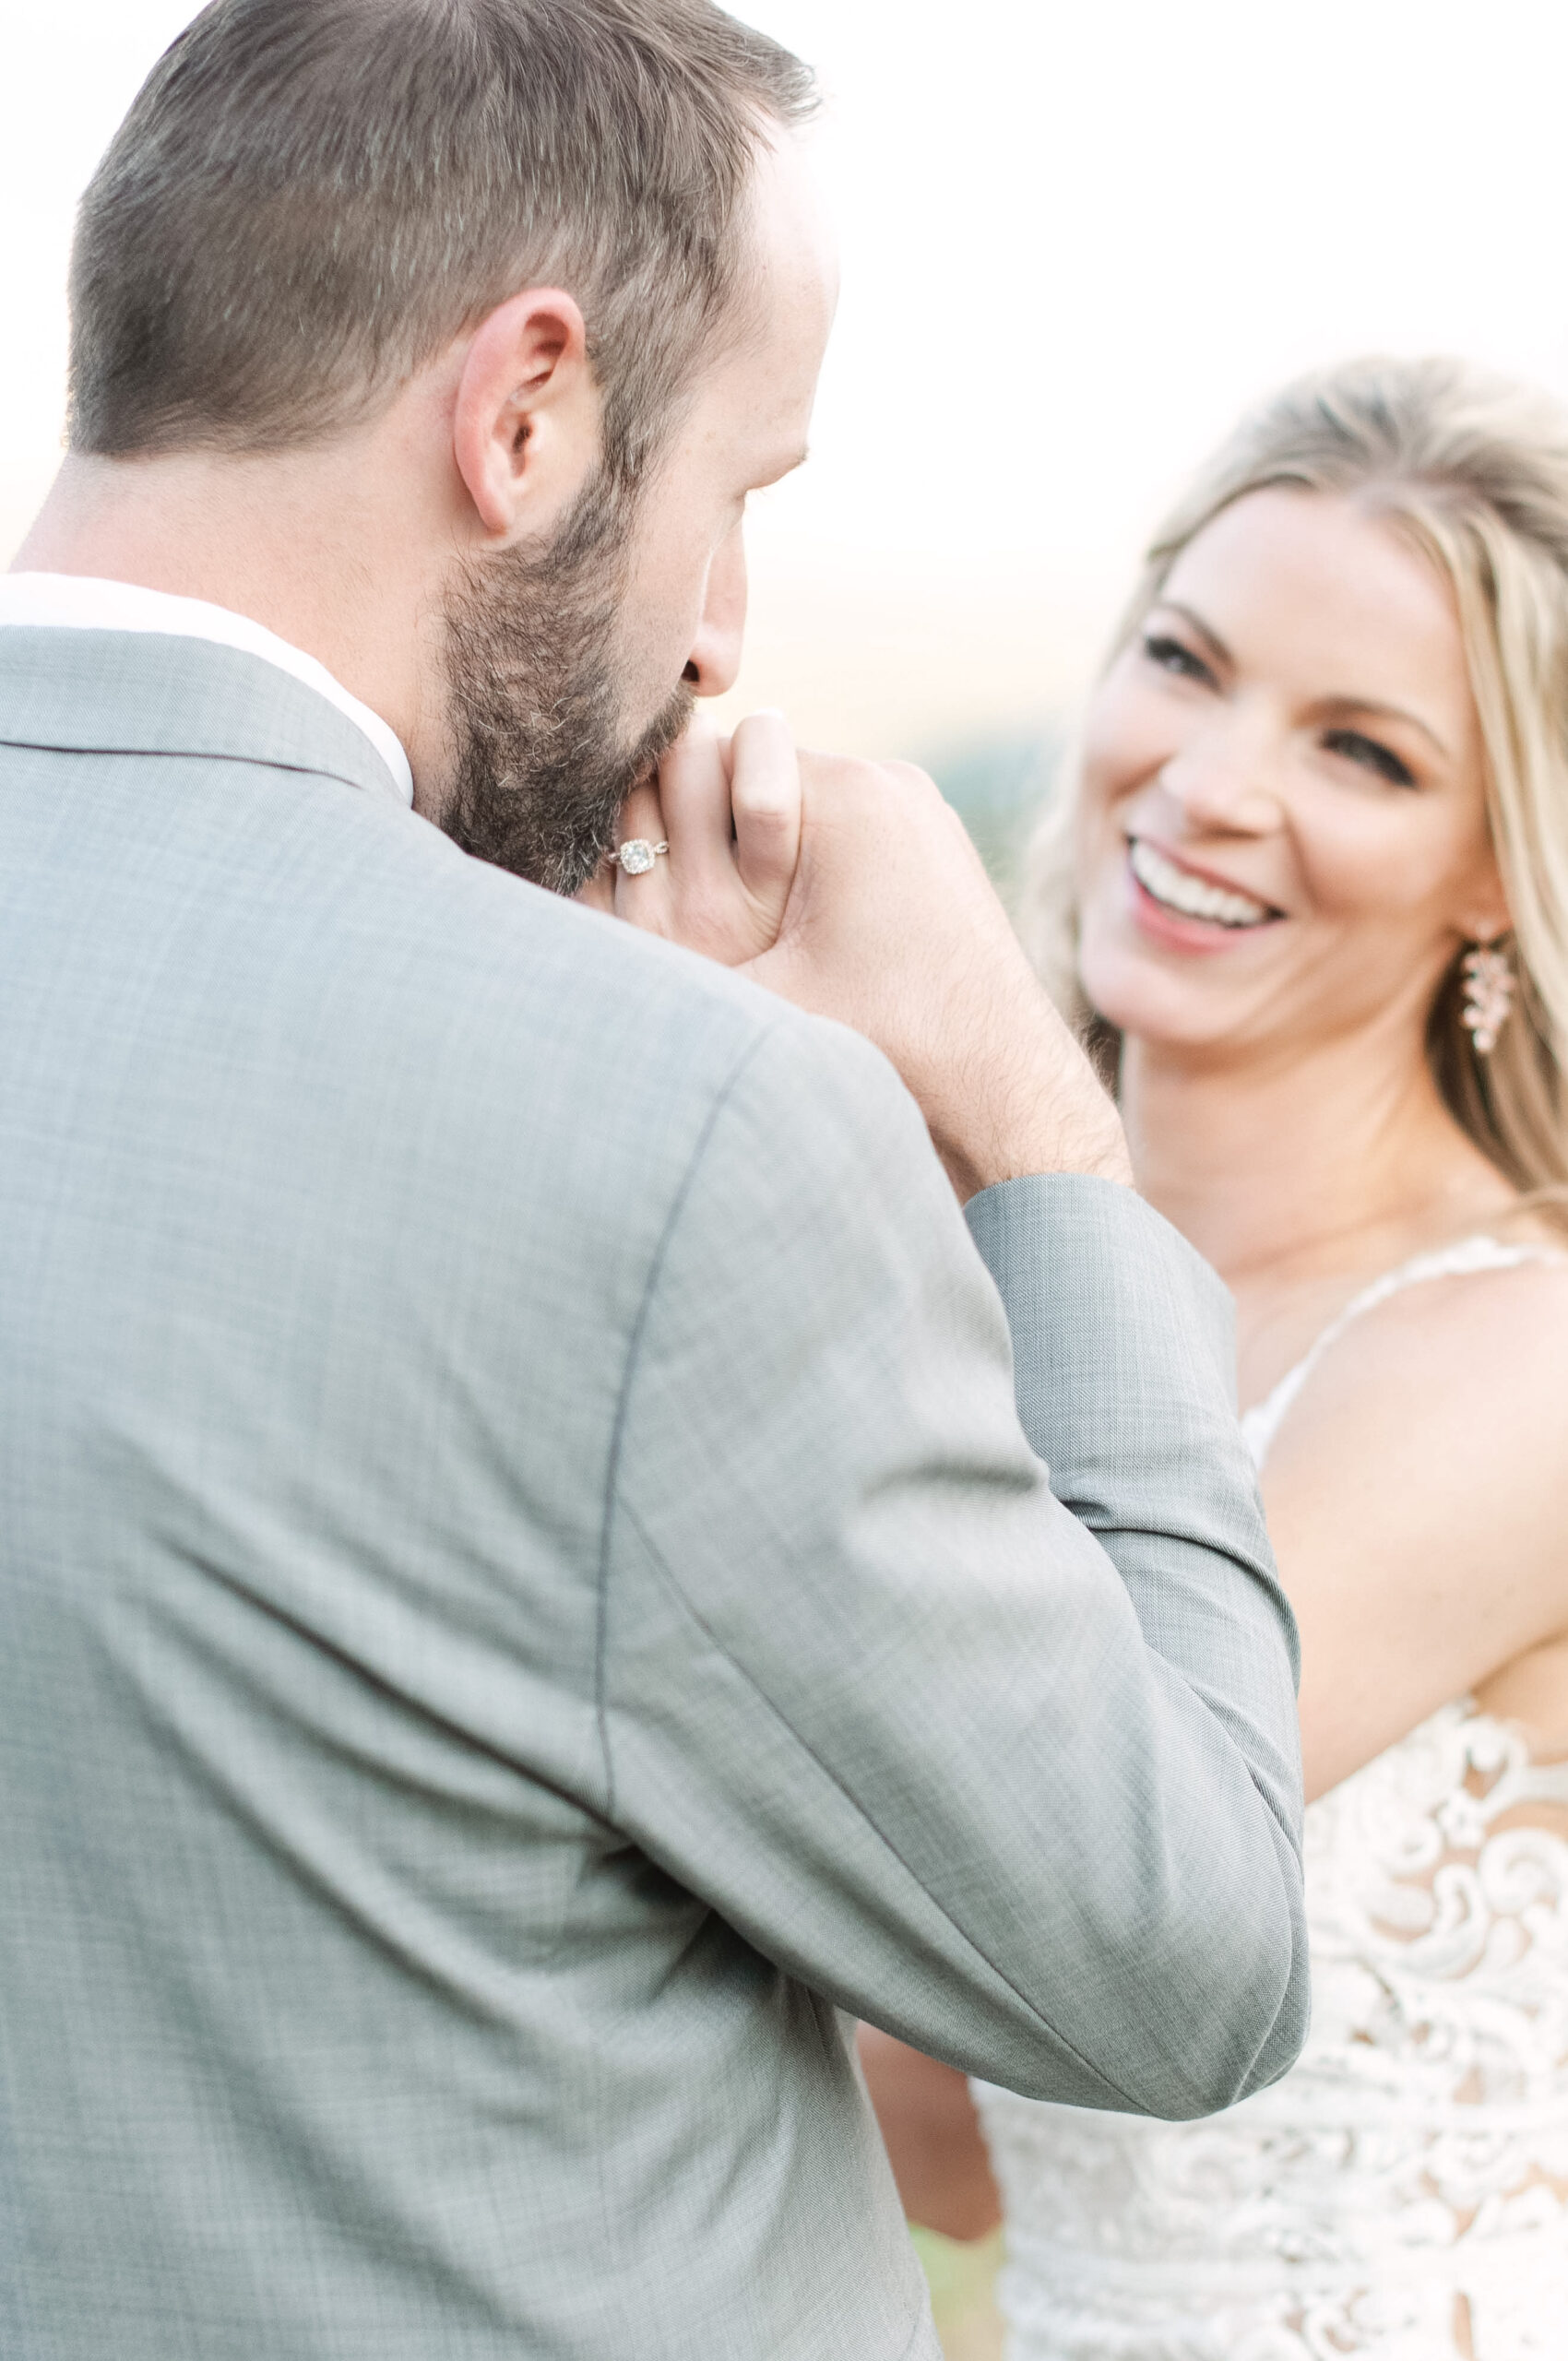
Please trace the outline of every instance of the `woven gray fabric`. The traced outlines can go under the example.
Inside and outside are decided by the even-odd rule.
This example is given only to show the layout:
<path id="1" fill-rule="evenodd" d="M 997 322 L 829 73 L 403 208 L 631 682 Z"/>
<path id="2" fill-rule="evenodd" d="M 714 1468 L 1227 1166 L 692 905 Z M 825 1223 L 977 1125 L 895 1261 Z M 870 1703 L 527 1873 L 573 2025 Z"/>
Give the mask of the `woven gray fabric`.
<path id="1" fill-rule="evenodd" d="M 258 659 L 187 640 L 19 628 L 0 632 L 0 2352 L 36 2361 L 929 2361 L 930 2314 L 837 2012 L 860 2012 L 992 2081 L 1085 2104 L 1193 2114 L 1283 2070 L 1305 2022 L 1290 1636 L 1229 1400 L 1227 1302 L 1213 1277 L 1132 1194 L 1085 1180 L 1016 1182 L 958 1214 L 903 1086 L 868 1046 L 694 958 L 467 860 L 424 822 L 362 794 L 378 757 L 341 715 Z"/>

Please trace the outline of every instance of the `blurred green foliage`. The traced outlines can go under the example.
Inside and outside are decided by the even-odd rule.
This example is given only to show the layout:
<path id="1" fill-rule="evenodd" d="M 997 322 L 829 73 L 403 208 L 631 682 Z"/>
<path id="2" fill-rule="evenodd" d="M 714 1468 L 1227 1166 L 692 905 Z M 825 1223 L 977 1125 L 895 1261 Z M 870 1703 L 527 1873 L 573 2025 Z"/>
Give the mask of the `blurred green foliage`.
<path id="1" fill-rule="evenodd" d="M 1056 737 L 1038 736 L 1004 738 L 951 748 L 923 759 L 949 803 L 958 812 L 1004 898 L 1009 898 L 1019 880 L 1024 851 L 1039 814 L 1051 791 L 1061 757 L 1061 742 Z"/>
<path id="2" fill-rule="evenodd" d="M 1002 2232 L 971 2243 L 956 2242 L 911 2225 L 911 2236 L 931 2288 L 933 2316 L 946 2361 L 1000 2361 L 1004 2329 L 994 2304 L 994 2281 L 1003 2255 Z"/>

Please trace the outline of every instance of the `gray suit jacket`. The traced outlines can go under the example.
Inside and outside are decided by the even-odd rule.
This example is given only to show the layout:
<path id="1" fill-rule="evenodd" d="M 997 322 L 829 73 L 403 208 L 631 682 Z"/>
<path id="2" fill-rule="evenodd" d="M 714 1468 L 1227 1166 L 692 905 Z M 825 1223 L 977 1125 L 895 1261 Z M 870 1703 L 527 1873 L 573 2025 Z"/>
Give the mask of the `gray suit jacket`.
<path id="1" fill-rule="evenodd" d="M 1063 1177 L 1010 1184 L 958 1213 L 902 1086 L 868 1046 L 697 960 L 464 859 L 427 824 L 369 796 L 375 753 L 315 693 L 245 654 L 156 635 L 7 629 L 0 646 L 0 2352 L 18 2361 L 885 2361 L 935 2353 L 922 2291 L 838 2012 L 858 2013 L 992 2081 L 1092 2106 L 1196 2115 L 1274 2078 L 1295 2054 L 1306 2011 L 1290 1633 L 1230 1402 L 1228 1303 L 1197 1258 L 1128 1192 Z"/>

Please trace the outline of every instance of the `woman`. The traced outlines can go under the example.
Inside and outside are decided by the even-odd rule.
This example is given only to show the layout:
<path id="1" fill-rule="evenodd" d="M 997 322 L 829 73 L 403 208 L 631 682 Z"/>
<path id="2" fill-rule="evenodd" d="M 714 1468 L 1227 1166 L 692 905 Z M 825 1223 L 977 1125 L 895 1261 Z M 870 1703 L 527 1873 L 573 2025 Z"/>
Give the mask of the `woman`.
<path id="1" fill-rule="evenodd" d="M 1033 921 L 1049 970 L 1070 975 L 1119 1086 L 1141 1187 L 1226 1276 L 1238 1300 L 1241 1392 L 1281 1566 L 1299 1615 L 1315 2023 L 1301 2063 L 1277 2086 L 1210 2122 L 1170 2126 L 974 2093 L 1007 2218 L 1003 2289 L 1016 2361 L 1514 2361 L 1568 2350 L 1568 426 L 1537 399 L 1446 362 L 1360 364 L 1289 389 L 1231 438 L 1160 537 L 1087 720 L 1075 795 L 1042 841 Z M 866 2060 L 911 2211 L 961 2236 L 987 2225 L 985 2161 L 959 2078 L 869 2035 Z"/>

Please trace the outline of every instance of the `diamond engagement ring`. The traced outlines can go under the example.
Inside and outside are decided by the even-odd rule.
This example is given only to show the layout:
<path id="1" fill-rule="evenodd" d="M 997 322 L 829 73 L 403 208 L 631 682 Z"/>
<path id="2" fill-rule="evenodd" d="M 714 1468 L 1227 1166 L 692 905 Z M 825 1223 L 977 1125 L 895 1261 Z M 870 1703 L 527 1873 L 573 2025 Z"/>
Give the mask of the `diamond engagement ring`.
<path id="1" fill-rule="evenodd" d="M 607 856 L 611 863 L 619 865 L 625 876 L 644 875 L 654 868 L 657 857 L 668 855 L 670 848 L 667 842 L 655 843 L 644 838 L 634 838 L 626 841 Z"/>

